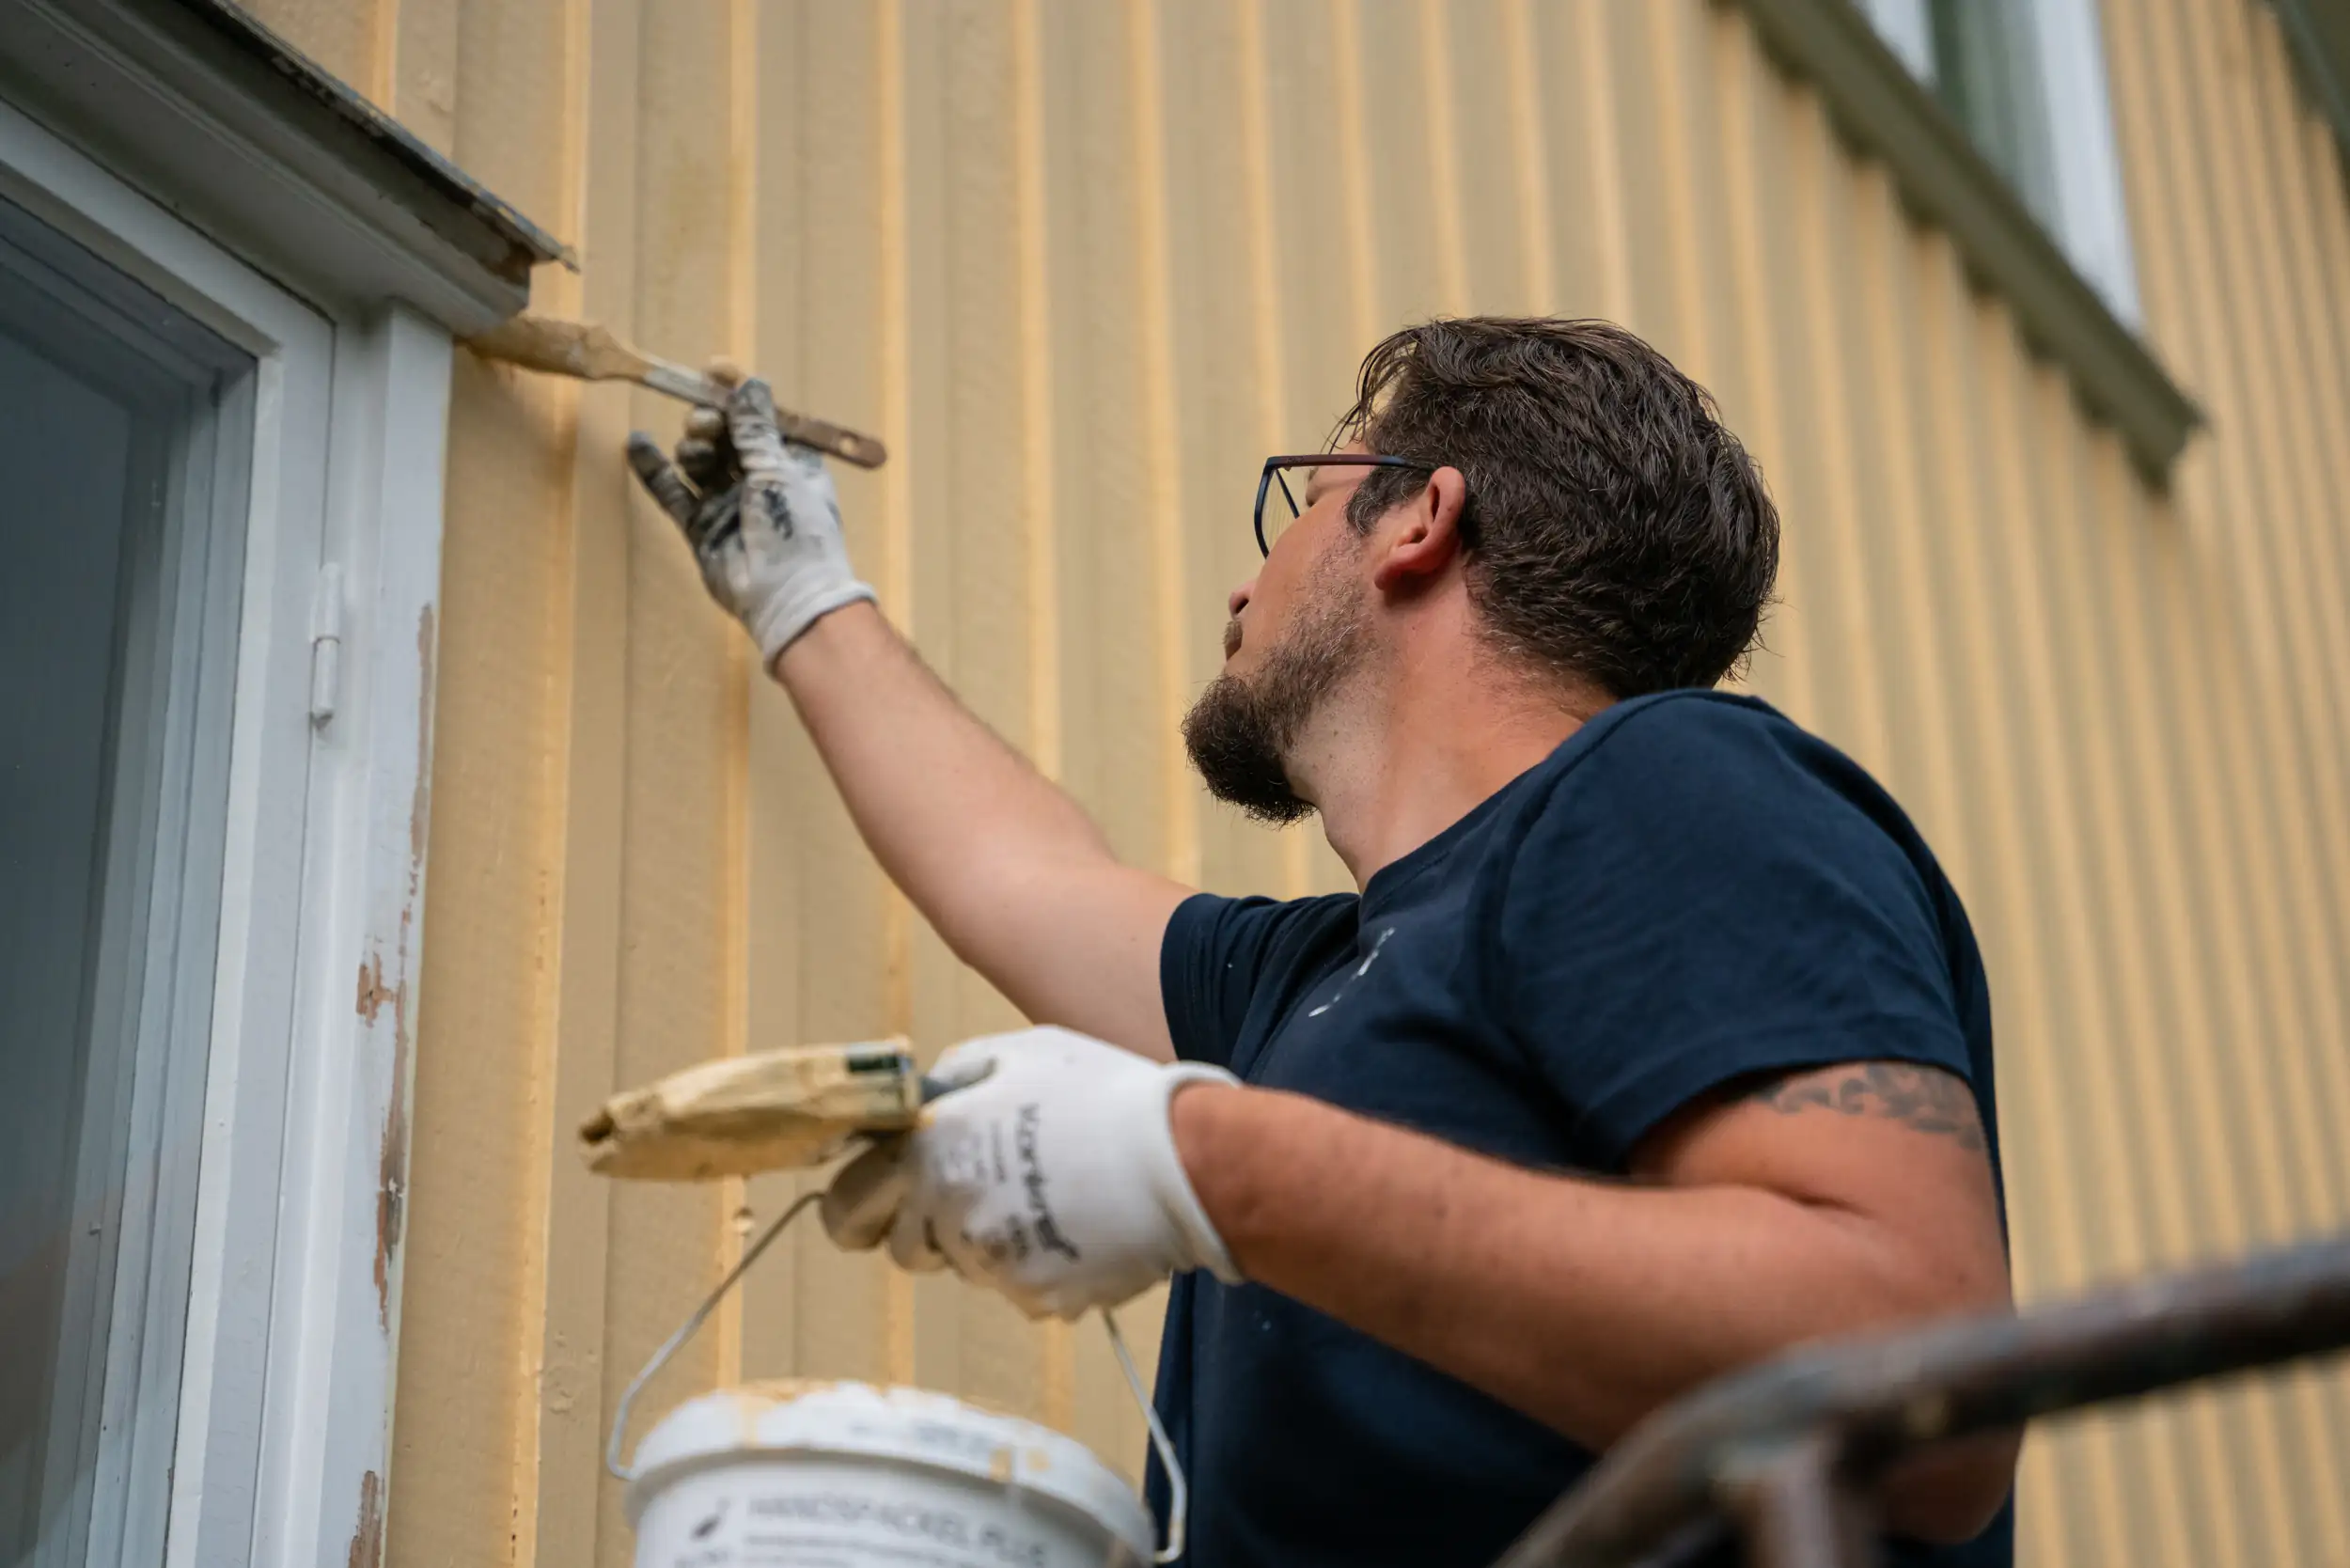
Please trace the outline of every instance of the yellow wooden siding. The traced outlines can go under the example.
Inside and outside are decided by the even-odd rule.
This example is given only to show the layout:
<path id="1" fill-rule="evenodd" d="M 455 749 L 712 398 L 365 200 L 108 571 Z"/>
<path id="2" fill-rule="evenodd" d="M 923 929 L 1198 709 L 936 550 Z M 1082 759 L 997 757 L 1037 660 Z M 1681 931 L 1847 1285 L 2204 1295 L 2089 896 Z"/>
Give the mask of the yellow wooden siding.
<path id="1" fill-rule="evenodd" d="M 540 277 L 540 307 L 594 318 L 677 358 L 728 351 L 771 374 L 786 401 L 879 431 L 899 456 L 881 475 L 841 475 L 854 551 L 891 613 L 976 710 L 1078 793 L 1126 855 L 1215 888 L 1296 892 L 1341 884 L 1318 834 L 1261 832 L 1205 802 L 1183 765 L 1174 719 L 1215 664 L 1222 595 L 1253 566 L 1246 512 L 1260 457 L 1321 438 L 1364 347 L 1388 327 L 1438 311 L 1555 311 L 1624 319 L 1713 387 L 1766 467 L 1788 521 L 1784 600 L 1749 682 L 1885 778 L 1944 855 L 1982 935 L 1998 1005 L 2016 1265 L 2026 1296 L 2350 1224 L 2350 210 L 2336 146 L 2295 93 L 2275 20 L 2258 0 L 2111 0 L 2105 24 L 2150 341 L 2211 417 L 2167 495 L 2151 493 L 1938 236 L 1909 222 L 1886 172 L 1843 151 L 1816 94 L 1771 67 L 1735 10 L 1695 0 L 273 0 L 261 14 L 580 250 L 586 272 Z M 911 1031 L 924 1050 L 1012 1021 L 873 870 L 779 693 L 761 681 L 618 457 L 631 423 L 673 432 L 677 410 L 640 394 L 541 382 L 459 356 L 452 417 L 438 749 L 388 1549 L 394 1561 L 625 1562 L 628 1537 L 596 1456 L 617 1390 L 739 1247 L 738 1209 L 774 1214 L 791 1181 L 722 1193 L 605 1187 L 576 1168 L 569 1129 L 610 1088 L 757 1043 Z M 2029 1448 L 2022 1535 L 2029 1563 L 2339 1564 L 2350 1560 L 2350 1384 L 2313 1371 L 2051 1429 Z M 1094 1325 L 1040 1332 L 988 1297 L 836 1255 L 811 1231 L 780 1249 L 647 1405 L 741 1376 L 793 1372 L 919 1381 L 1039 1415 L 1132 1468 L 1142 1436 Z"/>

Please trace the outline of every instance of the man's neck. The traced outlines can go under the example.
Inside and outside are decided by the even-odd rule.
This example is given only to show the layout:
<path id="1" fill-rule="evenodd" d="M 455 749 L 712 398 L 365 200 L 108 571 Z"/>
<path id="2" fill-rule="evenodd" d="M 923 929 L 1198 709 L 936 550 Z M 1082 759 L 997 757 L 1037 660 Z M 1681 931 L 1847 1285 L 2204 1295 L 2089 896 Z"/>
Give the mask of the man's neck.
<path id="1" fill-rule="evenodd" d="M 1361 888 L 1378 870 L 1430 840 L 1550 753 L 1607 702 L 1544 682 L 1502 678 L 1489 664 L 1435 682 L 1402 680 L 1391 686 L 1383 703 L 1365 703 L 1359 692 L 1339 694 L 1301 739 L 1292 766 L 1322 817 L 1325 837 Z"/>

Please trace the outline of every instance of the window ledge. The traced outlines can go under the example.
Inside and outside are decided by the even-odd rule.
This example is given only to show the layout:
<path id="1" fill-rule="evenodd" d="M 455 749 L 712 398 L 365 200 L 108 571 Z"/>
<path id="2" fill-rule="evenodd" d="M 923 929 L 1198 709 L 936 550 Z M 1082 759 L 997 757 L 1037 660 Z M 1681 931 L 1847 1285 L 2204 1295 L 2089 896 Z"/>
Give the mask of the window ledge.
<path id="1" fill-rule="evenodd" d="M 1950 235 L 1975 283 L 2007 301 L 2033 349 L 2065 368 L 2084 407 L 2117 429 L 2136 465 L 2151 483 L 2161 487 L 2201 415 L 2137 336 L 2085 280 L 2004 180 L 1882 40 L 1852 0 L 1716 0 L 1744 10 L 1767 52 L 1788 71 L 1816 84 L 1841 135 L 1860 152 L 1883 160 L 1911 212 Z"/>

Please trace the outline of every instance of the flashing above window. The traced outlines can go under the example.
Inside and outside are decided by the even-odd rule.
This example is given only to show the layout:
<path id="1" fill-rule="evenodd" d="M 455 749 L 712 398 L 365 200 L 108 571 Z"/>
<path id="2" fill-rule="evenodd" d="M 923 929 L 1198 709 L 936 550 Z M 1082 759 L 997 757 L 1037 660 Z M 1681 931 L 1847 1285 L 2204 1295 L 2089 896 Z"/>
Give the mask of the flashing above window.
<path id="1" fill-rule="evenodd" d="M 2092 0 L 1738 0 L 1766 48 L 1785 69 L 1818 85 L 1840 133 L 1861 152 L 1883 160 L 1912 212 L 1950 235 L 1975 282 L 2005 299 L 2035 350 L 2065 368 L 2084 406 L 2117 428 L 2141 474 L 2159 486 L 2201 416 L 2137 336 L 2138 305 Z M 2024 92 L 2034 128 L 2021 135 L 2007 103 Z M 1980 119 L 1985 148 L 1960 121 Z"/>
<path id="2" fill-rule="evenodd" d="M 258 259 L 305 292 L 322 299 L 401 298 L 459 335 L 478 332 L 524 307 L 530 268 L 550 259 L 575 264 L 571 252 L 227 0 L 0 0 L 0 95 L 82 146 L 209 233 Z"/>

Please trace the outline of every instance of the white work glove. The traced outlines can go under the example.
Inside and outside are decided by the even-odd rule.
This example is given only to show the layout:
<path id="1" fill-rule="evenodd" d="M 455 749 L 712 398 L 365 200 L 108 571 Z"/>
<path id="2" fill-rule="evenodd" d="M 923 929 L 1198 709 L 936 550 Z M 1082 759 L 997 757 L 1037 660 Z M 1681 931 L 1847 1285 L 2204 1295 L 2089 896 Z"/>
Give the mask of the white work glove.
<path id="1" fill-rule="evenodd" d="M 886 1240 L 893 1260 L 913 1270 L 949 1266 L 965 1278 L 999 1291 L 1030 1317 L 1074 1319 L 1094 1307 L 1115 1307 L 1177 1272 L 1204 1267 L 1230 1284 L 1241 1279 L 1180 1164 L 1169 1123 L 1169 1102 L 1176 1089 L 1190 1082 L 1236 1083 L 1224 1070 L 1198 1063 L 1158 1064 L 1092 1038 L 1055 1027 L 965 1041 L 943 1055 L 931 1076 L 958 1087 L 930 1102 L 916 1129 L 864 1153 L 837 1175 L 820 1210 L 826 1231 L 840 1247 L 862 1250 Z"/>
<path id="2" fill-rule="evenodd" d="M 673 466 L 650 435 L 632 431 L 627 446 L 631 465 L 652 496 L 685 531 L 712 596 L 746 626 L 766 666 L 822 616 L 849 604 L 875 599 L 874 589 L 856 578 L 848 558 L 834 483 L 818 453 L 782 440 L 768 384 L 754 378 L 735 388 L 723 414 L 695 409 Z"/>

